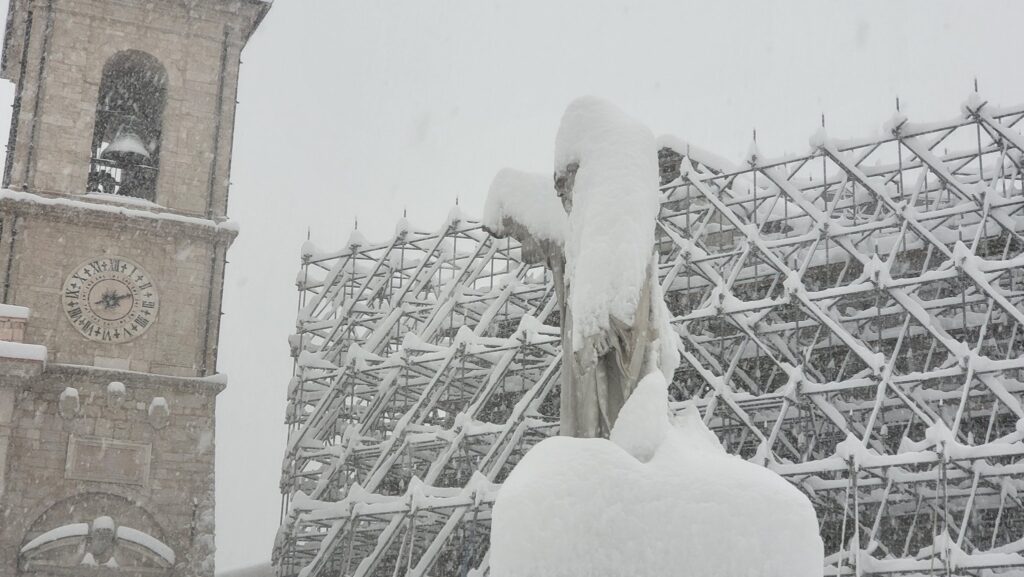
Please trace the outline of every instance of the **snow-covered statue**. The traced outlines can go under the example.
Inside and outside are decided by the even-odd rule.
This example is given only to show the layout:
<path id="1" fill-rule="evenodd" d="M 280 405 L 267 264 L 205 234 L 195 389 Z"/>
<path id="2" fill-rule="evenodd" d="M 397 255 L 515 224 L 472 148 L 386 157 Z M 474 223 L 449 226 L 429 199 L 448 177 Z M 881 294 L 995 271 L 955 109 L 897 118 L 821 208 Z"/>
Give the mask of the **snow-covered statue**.
<path id="1" fill-rule="evenodd" d="M 654 234 L 659 206 L 659 173 L 656 142 L 650 130 L 611 105 L 594 97 L 575 100 L 565 112 L 556 140 L 554 191 L 548 179 L 506 169 L 497 175 L 489 193 L 484 224 L 497 236 L 510 236 L 522 243 L 524 258 L 531 263 L 543 262 L 552 271 L 560 304 L 563 351 L 561 406 L 561 435 L 579 437 L 608 437 L 622 407 L 644 374 L 659 369 L 669 380 L 678 362 L 674 334 L 667 327 L 668 314 L 657 280 Z"/>
<path id="2" fill-rule="evenodd" d="M 507 170 L 498 174 L 489 195 L 484 222 L 494 233 L 519 239 L 527 262 L 544 262 L 553 272 L 562 312 L 563 366 L 561 434 L 534 445 L 501 485 L 492 514 L 490 565 L 492 577 L 821 577 L 824 551 L 813 506 L 801 492 L 771 470 L 727 453 L 693 406 L 676 416 L 669 413 L 667 386 L 678 362 L 677 343 L 657 280 L 653 237 L 658 205 L 657 152 L 651 132 L 610 105 L 589 97 L 570 104 L 557 136 L 554 192 L 550 179 Z"/>

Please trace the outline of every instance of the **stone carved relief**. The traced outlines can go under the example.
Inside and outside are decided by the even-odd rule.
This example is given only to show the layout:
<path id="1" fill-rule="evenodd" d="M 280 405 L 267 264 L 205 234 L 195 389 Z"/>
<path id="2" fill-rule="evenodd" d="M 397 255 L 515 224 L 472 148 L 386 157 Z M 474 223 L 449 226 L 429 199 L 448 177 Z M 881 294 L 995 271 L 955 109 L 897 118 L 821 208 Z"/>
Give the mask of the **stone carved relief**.
<path id="1" fill-rule="evenodd" d="M 58 411 L 62 418 L 69 420 L 73 419 L 78 416 L 81 409 L 81 405 L 78 390 L 72 387 L 66 387 L 59 396 L 58 405 Z"/>
<path id="2" fill-rule="evenodd" d="M 166 544 L 163 531 L 147 512 L 123 497 L 100 493 L 90 493 L 76 496 L 56 504 L 37 519 L 26 534 L 19 551 L 19 570 L 21 575 L 75 574 L 94 570 L 104 575 L 119 573 L 130 575 L 164 575 L 169 573 L 175 564 L 176 556 L 172 548 Z"/>
<path id="3" fill-rule="evenodd" d="M 150 424 L 157 430 L 165 428 L 170 423 L 170 410 L 167 401 L 164 397 L 154 397 L 151 402 L 147 411 Z"/>
<path id="4" fill-rule="evenodd" d="M 124 401 L 126 397 L 126 388 L 123 382 L 114 381 L 108 384 L 107 389 L 107 403 L 108 407 L 113 408 L 119 407 Z"/>

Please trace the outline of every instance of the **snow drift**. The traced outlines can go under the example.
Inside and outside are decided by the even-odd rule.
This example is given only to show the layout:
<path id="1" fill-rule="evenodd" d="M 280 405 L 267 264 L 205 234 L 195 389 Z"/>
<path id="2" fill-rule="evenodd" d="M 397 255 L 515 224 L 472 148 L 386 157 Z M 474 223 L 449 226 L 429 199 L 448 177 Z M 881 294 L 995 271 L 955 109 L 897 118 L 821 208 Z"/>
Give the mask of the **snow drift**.
<path id="1" fill-rule="evenodd" d="M 556 437 L 541 442 L 525 456 L 503 485 L 494 508 L 491 553 L 492 576 L 501 577 L 821 577 L 824 552 L 813 507 L 803 494 L 775 473 L 726 453 L 694 409 L 672 423 L 668 418 L 666 382 L 662 375 L 654 372 L 642 381 L 619 415 L 611 440 Z"/>

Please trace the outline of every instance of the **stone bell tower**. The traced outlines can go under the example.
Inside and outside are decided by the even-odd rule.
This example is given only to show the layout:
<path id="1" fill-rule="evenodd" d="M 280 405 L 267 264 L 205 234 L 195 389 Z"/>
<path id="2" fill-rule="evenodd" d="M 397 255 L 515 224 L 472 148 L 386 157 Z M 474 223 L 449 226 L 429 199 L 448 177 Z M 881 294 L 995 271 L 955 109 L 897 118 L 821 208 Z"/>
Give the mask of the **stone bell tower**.
<path id="1" fill-rule="evenodd" d="M 225 255 L 237 232 L 226 216 L 240 52 L 271 6 L 268 0 L 10 0 L 0 75 L 16 84 L 16 92 L 0 200 L 0 576 L 113 575 L 212 576 L 215 397 L 227 383 L 215 373 Z"/>

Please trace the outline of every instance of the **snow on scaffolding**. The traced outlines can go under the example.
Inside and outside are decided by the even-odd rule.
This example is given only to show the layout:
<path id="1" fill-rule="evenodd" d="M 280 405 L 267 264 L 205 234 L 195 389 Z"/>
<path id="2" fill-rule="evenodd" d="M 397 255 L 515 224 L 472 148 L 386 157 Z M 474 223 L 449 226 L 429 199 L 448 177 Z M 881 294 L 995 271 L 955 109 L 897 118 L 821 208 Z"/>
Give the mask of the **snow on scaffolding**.
<path id="1" fill-rule="evenodd" d="M 827 574 L 1018 574 L 1024 570 L 1024 408 L 1024 273 L 1023 106 L 999 109 L 972 96 L 956 119 L 917 125 L 898 115 L 888 121 L 880 138 L 840 141 L 818 132 L 808 154 L 769 160 L 755 151 L 737 166 L 671 137 L 660 137 L 661 205 L 656 235 L 661 283 L 680 341 L 681 364 L 669 388 L 670 406 L 679 414 L 696 408 L 726 450 L 779 473 L 808 495 L 819 517 Z M 491 506 L 503 480 L 531 446 L 557 432 L 560 360 L 559 314 L 549 276 L 540 265 L 528 265 L 515 241 L 490 237 L 479 223 L 455 211 L 442 231 L 416 231 L 403 222 L 386 243 L 355 238 L 336 253 L 303 247 L 296 334 L 289 339 L 297 366 L 288 390 L 289 443 L 282 465 L 283 514 L 273 559 L 281 576 L 370 575 L 487 575 Z"/>

